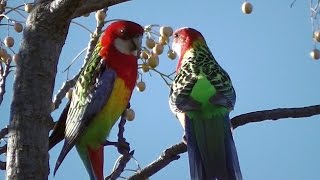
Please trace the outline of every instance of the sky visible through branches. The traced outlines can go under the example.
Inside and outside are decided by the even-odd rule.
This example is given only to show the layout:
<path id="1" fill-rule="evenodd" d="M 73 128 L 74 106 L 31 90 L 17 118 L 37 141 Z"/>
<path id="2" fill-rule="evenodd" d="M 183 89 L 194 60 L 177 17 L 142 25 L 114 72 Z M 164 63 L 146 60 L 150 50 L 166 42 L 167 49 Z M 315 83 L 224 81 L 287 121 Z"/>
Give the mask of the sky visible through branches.
<path id="1" fill-rule="evenodd" d="M 309 3 L 304 1 L 297 1 L 291 9 L 291 0 L 281 1 L 274 0 L 268 1 L 251 1 L 254 7 L 252 14 L 246 15 L 241 12 L 242 0 L 230 2 L 205 0 L 196 2 L 179 0 L 173 1 L 166 0 L 152 2 L 145 0 L 140 0 L 117 5 L 109 9 L 107 19 L 126 19 L 137 22 L 143 25 L 156 24 L 173 26 L 174 29 L 187 26 L 195 28 L 202 32 L 215 57 L 220 64 L 230 75 L 237 93 L 237 103 L 230 117 L 253 111 L 286 107 L 299 107 L 319 104 L 320 100 L 319 91 L 320 61 L 311 60 L 309 53 L 314 47 L 310 17 Z M 320 179 L 318 164 L 320 160 L 319 152 L 320 146 L 320 126 L 319 115 L 310 118 L 296 119 L 289 119 L 281 121 L 266 121 L 259 123 L 249 124 L 238 128 L 233 132 L 244 180 L 288 179 L 294 180 L 307 179 Z M 142 93 L 135 91 L 132 98 L 131 107 L 135 110 L 136 118 L 133 122 L 126 123 L 125 137 L 135 151 L 135 157 L 142 168 L 158 157 L 164 149 L 181 141 L 182 135 L 182 128 L 170 111 L 167 102 L 169 90 L 161 78 L 154 73 L 145 73 L 142 80 L 146 82 L 146 90 Z M 61 73 L 82 49 L 86 47 L 90 37 L 88 31 L 74 24 L 71 28 L 59 62 L 55 94 L 67 78 L 67 73 Z M 68 154 L 55 177 L 49 175 L 49 180 L 70 179 L 87 179 L 87 174 L 77 153 L 74 149 Z M 180 159 L 174 162 L 149 179 L 155 180 L 170 179 L 189 179 L 187 154 L 183 154 Z M 6 126 L 9 118 L 9 107 L 12 95 L 11 91 L 12 73 L 7 84 L 7 93 L 0 109 L 0 127 Z M 106 146 L 105 155 L 105 177 L 109 174 L 118 155 L 116 148 Z M 159 71 L 170 73 L 175 69 L 176 61 L 169 60 L 165 55 L 160 57 Z M 73 21 L 83 25 L 93 31 L 96 24 L 93 13 L 87 18 L 82 17 Z M 61 148 L 62 143 L 50 150 L 50 166 L 52 170 Z M 76 74 L 83 63 L 83 56 L 70 68 L 69 78 Z M 14 50 L 18 50 L 18 39 L 22 34 L 15 34 L 12 29 L 8 33 L 17 38 Z M 117 129 L 115 125 L 109 140 L 116 140 Z M 0 27 L 0 38 L 6 37 L 7 33 L 6 28 Z M 59 117 L 62 107 L 51 114 L 55 120 Z M 135 161 L 131 161 L 126 167 L 130 169 L 136 169 Z M 5 178 L 5 172 L 0 170 L 0 179 Z M 123 173 L 129 176 L 132 172 Z"/>

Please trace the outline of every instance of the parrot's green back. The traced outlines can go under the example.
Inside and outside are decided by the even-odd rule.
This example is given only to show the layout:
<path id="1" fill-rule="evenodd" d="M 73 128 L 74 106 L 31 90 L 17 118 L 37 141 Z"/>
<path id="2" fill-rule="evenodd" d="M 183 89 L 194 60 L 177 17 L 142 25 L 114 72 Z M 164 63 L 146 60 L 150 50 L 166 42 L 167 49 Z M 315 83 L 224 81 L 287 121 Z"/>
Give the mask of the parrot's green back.
<path id="1" fill-rule="evenodd" d="M 224 140 L 226 135 L 225 132 L 229 130 L 230 127 L 225 125 L 226 122 L 225 117 L 229 115 L 229 110 L 222 106 L 218 105 L 214 105 L 209 102 L 210 97 L 214 96 L 216 94 L 216 90 L 212 84 L 208 81 L 204 75 L 200 75 L 197 82 L 194 86 L 190 94 L 193 99 L 201 103 L 201 109 L 196 111 L 192 111 L 186 112 L 187 117 L 190 118 L 190 127 L 192 127 L 194 131 L 194 135 L 199 148 L 206 149 L 211 152 L 206 152 L 200 153 L 203 159 L 204 167 L 213 167 L 215 168 L 205 170 L 208 172 L 215 174 L 221 173 L 227 169 L 220 168 L 222 163 L 226 167 L 224 155 L 225 149 Z M 214 172 L 214 170 L 219 170 L 220 172 Z M 227 175 L 227 172 L 223 173 Z"/>
<path id="2" fill-rule="evenodd" d="M 178 66 L 177 74 L 174 80 L 170 96 L 170 104 L 173 112 L 180 113 L 184 113 L 185 131 L 188 148 L 189 161 L 191 178 L 193 180 L 199 179 L 208 180 L 206 179 L 238 180 L 242 179 L 237 156 L 236 151 L 231 132 L 229 113 L 233 108 L 235 103 L 235 92 L 228 74 L 220 66 L 216 61 L 206 44 L 203 38 L 193 42 L 190 48 L 183 53 Z"/>

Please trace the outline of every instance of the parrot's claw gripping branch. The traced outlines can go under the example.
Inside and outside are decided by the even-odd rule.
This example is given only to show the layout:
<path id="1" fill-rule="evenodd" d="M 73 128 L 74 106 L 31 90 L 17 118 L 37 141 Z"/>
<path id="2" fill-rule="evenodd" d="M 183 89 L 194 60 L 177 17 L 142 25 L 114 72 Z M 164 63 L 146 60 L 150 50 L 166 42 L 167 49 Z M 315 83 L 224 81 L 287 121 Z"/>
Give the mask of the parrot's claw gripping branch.
<path id="1" fill-rule="evenodd" d="M 111 145 L 117 147 L 119 152 L 121 152 L 125 150 L 126 151 L 130 151 L 130 145 L 129 143 L 125 141 L 123 142 L 124 141 L 118 142 L 114 142 L 106 140 L 104 144 L 104 146 L 109 146 Z"/>
<path id="2" fill-rule="evenodd" d="M 122 154 L 119 158 L 116 164 L 117 164 L 114 168 L 112 173 L 104 179 L 106 180 L 110 180 L 117 179 L 125 169 L 126 165 L 134 155 L 134 150 L 130 151 L 130 146 L 128 142 L 126 142 L 126 140 L 123 135 L 125 130 L 124 128 L 125 122 L 126 124 L 125 113 L 123 113 L 120 120 L 118 127 L 119 127 L 118 138 L 118 142 L 114 142 L 106 141 L 106 144 L 104 145 L 108 145 L 108 143 L 117 147 L 120 154 Z M 127 106 L 130 107 L 130 104 Z"/>

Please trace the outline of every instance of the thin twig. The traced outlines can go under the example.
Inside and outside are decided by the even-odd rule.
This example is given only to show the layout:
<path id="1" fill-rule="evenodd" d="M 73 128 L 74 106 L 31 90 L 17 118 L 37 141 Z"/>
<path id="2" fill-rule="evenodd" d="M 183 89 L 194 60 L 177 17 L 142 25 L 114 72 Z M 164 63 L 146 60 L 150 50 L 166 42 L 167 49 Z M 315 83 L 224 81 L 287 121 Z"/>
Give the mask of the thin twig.
<path id="1" fill-rule="evenodd" d="M 123 148 L 123 147 L 119 145 L 124 144 L 128 144 L 126 141 L 125 137 L 124 139 L 124 133 L 125 129 L 124 128 L 126 121 L 125 117 L 125 113 L 123 113 L 120 120 L 118 127 L 119 127 L 118 136 L 118 151 L 121 155 L 122 154 L 119 158 L 117 165 L 113 170 L 113 171 L 110 175 L 105 178 L 105 180 L 114 180 L 118 178 L 124 170 L 127 164 L 130 160 L 134 154 L 134 151 L 130 151 L 130 146 L 126 147 L 128 148 Z"/>
<path id="2" fill-rule="evenodd" d="M 171 77 L 174 73 L 174 72 L 170 74 L 165 74 L 161 72 L 156 69 L 149 69 L 159 74 L 160 76 L 164 81 L 169 88 L 171 85 L 171 83 L 167 80 L 170 79 L 168 80 L 173 81 L 173 78 Z"/>
<path id="3" fill-rule="evenodd" d="M 293 0 L 293 1 L 290 6 L 290 8 L 292 8 L 296 1 L 297 0 Z"/>
<path id="4" fill-rule="evenodd" d="M 7 78 L 11 71 L 10 68 L 11 68 L 10 63 L 11 63 L 11 59 L 9 59 L 4 63 L 5 65 L 3 71 L 1 72 L 0 79 L 0 105 L 2 104 L 4 95 L 6 91 L 6 82 Z"/>
<path id="5" fill-rule="evenodd" d="M 52 111 L 53 111 L 59 108 L 60 104 L 61 104 L 62 100 L 65 96 L 65 95 L 69 90 L 70 88 L 74 87 L 75 84 L 80 74 L 80 72 L 76 75 L 72 78 L 73 79 L 68 80 L 65 82 L 64 83 L 61 88 L 55 96 L 53 102 L 53 107 Z"/>
<path id="6" fill-rule="evenodd" d="M 8 133 L 8 127 L 6 127 L 0 130 L 0 139 L 4 138 Z"/>

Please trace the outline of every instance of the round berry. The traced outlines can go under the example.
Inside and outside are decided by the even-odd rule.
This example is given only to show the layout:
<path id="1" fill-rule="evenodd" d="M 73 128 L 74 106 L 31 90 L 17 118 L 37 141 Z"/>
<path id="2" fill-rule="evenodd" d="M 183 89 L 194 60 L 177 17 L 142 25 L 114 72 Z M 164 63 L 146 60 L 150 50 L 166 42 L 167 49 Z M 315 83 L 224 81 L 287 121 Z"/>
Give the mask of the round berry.
<path id="1" fill-rule="evenodd" d="M 164 26 L 160 27 L 160 35 L 163 36 L 168 37 L 172 36 L 173 32 L 173 29 L 171 27 L 167 26 Z"/>
<path id="2" fill-rule="evenodd" d="M 128 121 L 130 121 L 134 120 L 135 116 L 135 113 L 133 109 L 126 109 L 125 116 Z"/>
<path id="3" fill-rule="evenodd" d="M 23 25 L 21 23 L 15 22 L 14 23 L 14 30 L 19 33 L 22 32 L 23 28 Z"/>
<path id="4" fill-rule="evenodd" d="M 156 44 L 154 40 L 151 38 L 147 37 L 146 40 L 146 46 L 150 49 L 152 49 L 155 45 Z"/>
<path id="5" fill-rule="evenodd" d="M 155 68 L 159 65 L 159 57 L 155 54 L 154 54 L 147 59 L 147 64 L 150 68 L 154 69 Z"/>
<path id="6" fill-rule="evenodd" d="M 253 9 L 253 8 L 252 4 L 248 2 L 244 2 L 242 5 L 242 9 L 241 7 L 243 13 L 248 14 L 252 13 Z"/>
<path id="7" fill-rule="evenodd" d="M 319 50 L 315 48 L 316 49 L 313 49 L 310 53 L 311 58 L 315 60 L 318 60 L 320 57 L 320 51 Z"/>
<path id="8" fill-rule="evenodd" d="M 145 90 L 146 86 L 145 82 L 141 81 L 136 84 L 137 89 L 139 92 L 143 92 Z"/>
<path id="9" fill-rule="evenodd" d="M 28 13 L 30 13 L 34 6 L 32 6 L 34 5 L 29 3 L 24 5 L 24 10 Z"/>
<path id="10" fill-rule="evenodd" d="M 9 36 L 8 36 L 4 39 L 4 43 L 6 47 L 13 47 L 14 43 L 14 41 L 13 37 Z"/>
<path id="11" fill-rule="evenodd" d="M 176 52 L 171 49 L 169 49 L 167 53 L 167 55 L 169 59 L 174 60 L 176 58 L 177 54 L 175 53 Z"/>
<path id="12" fill-rule="evenodd" d="M 156 44 L 152 49 L 152 51 L 153 53 L 158 55 L 162 54 L 164 49 L 163 45 L 159 44 Z"/>

